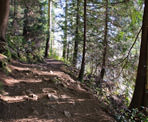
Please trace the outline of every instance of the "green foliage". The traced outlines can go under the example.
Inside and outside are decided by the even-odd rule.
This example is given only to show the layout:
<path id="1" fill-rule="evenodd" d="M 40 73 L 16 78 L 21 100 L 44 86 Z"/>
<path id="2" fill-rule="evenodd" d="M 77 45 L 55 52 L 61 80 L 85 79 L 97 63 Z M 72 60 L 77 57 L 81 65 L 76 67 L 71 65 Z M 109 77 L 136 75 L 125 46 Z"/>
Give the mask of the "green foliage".
<path id="1" fill-rule="evenodd" d="M 57 59 L 55 60 L 60 60 L 60 57 L 55 53 L 57 52 L 53 52 L 52 55 L 51 53 L 49 57 L 52 58 Z"/>
<path id="2" fill-rule="evenodd" d="M 11 70 L 8 66 L 8 62 L 9 64 L 8 59 L 9 61 L 8 57 L 7 57 L 4 55 L 0 54 L 1 58 L 2 56 L 3 58 L 4 59 L 0 60 L 0 69 L 1 67 L 3 71 L 7 74 L 8 74 L 12 71 Z"/>
<path id="3" fill-rule="evenodd" d="M 53 50 L 52 54 L 49 55 L 49 58 L 53 58 L 54 59 L 63 61 L 65 64 L 70 64 L 70 62 L 62 57 L 59 56 L 54 49 Z"/>
<path id="4" fill-rule="evenodd" d="M 144 114 L 144 111 L 141 111 L 136 108 L 135 109 L 129 110 L 129 109 L 125 111 L 126 110 L 121 111 L 121 115 L 117 115 L 116 118 L 119 122 L 147 122 L 148 121 L 148 117 Z M 141 106 L 142 110 L 147 109 L 143 107 L 142 107 Z"/>
<path id="5" fill-rule="evenodd" d="M 3 89 L 3 85 L 1 80 L 0 83 L 0 94 Z"/>
<path id="6" fill-rule="evenodd" d="M 10 16 L 8 28 L 8 33 L 9 33 L 7 37 L 8 45 L 8 51 L 6 55 L 11 58 L 21 60 L 19 61 L 32 63 L 34 62 L 38 62 L 43 60 L 44 50 L 44 41 L 46 37 L 47 25 L 47 19 L 46 17 L 47 13 L 46 9 L 47 5 L 47 1 L 45 0 L 41 0 L 43 1 L 38 0 L 38 1 L 32 1 L 30 2 L 24 1 L 22 5 L 22 1 L 19 1 L 11 2 L 10 7 Z"/>

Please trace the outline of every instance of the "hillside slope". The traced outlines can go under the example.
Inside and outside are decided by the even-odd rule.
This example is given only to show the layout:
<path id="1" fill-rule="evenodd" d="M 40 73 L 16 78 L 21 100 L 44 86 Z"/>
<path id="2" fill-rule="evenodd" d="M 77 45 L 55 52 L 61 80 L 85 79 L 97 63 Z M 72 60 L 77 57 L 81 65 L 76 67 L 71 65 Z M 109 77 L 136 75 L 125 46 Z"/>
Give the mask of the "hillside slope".
<path id="1" fill-rule="evenodd" d="M 24 64 L 16 61 L 12 61 L 11 65 L 8 66 L 13 71 L 7 76 L 1 69 L 0 74 L 0 82 L 3 84 L 0 96 L 1 115 L 0 116 L 1 121 L 6 122 L 114 122 L 115 120 L 102 110 L 99 106 L 99 101 L 95 98 L 91 92 L 78 82 L 75 81 L 70 75 L 69 67 L 59 61 L 51 59 L 46 59 L 45 63 L 35 64 Z"/>

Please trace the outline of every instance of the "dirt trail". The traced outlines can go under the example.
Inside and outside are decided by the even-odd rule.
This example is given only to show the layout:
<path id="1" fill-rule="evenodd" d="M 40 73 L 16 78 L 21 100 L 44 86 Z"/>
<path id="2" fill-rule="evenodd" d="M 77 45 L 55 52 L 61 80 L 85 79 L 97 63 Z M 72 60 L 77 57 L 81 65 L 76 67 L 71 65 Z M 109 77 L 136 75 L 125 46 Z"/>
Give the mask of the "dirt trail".
<path id="1" fill-rule="evenodd" d="M 0 70 L 0 82 L 3 84 L 0 96 L 0 100 L 1 112 L 0 117 L 2 122 L 115 122 L 112 118 L 100 109 L 98 100 L 86 89 L 78 82 L 75 81 L 70 74 L 69 67 L 62 63 L 62 62 L 50 59 L 46 59 L 45 63 L 35 64 L 26 64 L 20 63 L 16 61 L 12 61 L 12 64 L 8 66 L 11 68 L 12 72 L 11 74 L 7 75 Z"/>

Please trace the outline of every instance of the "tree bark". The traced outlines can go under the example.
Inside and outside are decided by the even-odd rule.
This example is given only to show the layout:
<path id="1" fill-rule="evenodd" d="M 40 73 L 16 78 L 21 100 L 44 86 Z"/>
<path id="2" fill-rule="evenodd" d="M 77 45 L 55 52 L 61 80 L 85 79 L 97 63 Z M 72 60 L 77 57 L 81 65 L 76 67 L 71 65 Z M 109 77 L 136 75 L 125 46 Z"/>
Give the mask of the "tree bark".
<path id="1" fill-rule="evenodd" d="M 67 60 L 69 60 L 70 47 L 70 42 L 68 40 L 67 45 Z"/>
<path id="2" fill-rule="evenodd" d="M 28 32 L 29 34 L 28 29 L 28 19 L 29 17 L 28 16 L 29 10 L 27 6 L 25 6 L 24 13 L 24 19 L 23 30 L 23 34 L 25 41 L 28 41 Z"/>
<path id="3" fill-rule="evenodd" d="M 85 66 L 85 61 L 86 47 L 86 29 L 87 25 L 86 20 L 87 14 L 86 16 L 87 8 L 87 0 L 84 0 L 84 37 L 83 50 L 83 55 L 82 60 L 81 67 L 79 75 L 78 80 L 82 81 L 84 76 Z"/>
<path id="4" fill-rule="evenodd" d="M 9 13 L 9 0 L 0 0 L 0 53 L 6 52 L 4 51 L 6 50 L 5 47 L 6 43 L 5 36 L 7 26 Z"/>
<path id="5" fill-rule="evenodd" d="M 79 12 L 80 2 L 81 1 L 77 0 L 77 11 L 76 24 L 76 28 L 75 37 L 76 35 L 75 39 L 74 48 L 73 61 L 73 66 L 76 67 L 77 63 L 78 52 L 79 38 L 80 40 L 79 35 L 79 21 L 80 17 Z"/>
<path id="6" fill-rule="evenodd" d="M 50 17 L 51 13 L 51 3 L 50 5 L 51 1 L 52 0 L 48 0 L 48 36 L 46 42 L 45 52 L 45 56 L 43 57 L 47 58 L 49 54 L 50 40 L 50 33 L 51 29 L 50 28 L 50 22 L 51 24 L 50 19 L 51 15 Z"/>
<path id="7" fill-rule="evenodd" d="M 8 21 L 9 11 L 9 0 L 0 0 L 0 53 L 5 53 L 6 49 L 6 44 L 5 35 Z M 3 118 L 5 115 L 6 114 L 5 109 L 6 106 L 5 105 L 3 102 L 3 101 L 0 100 L 0 118 Z"/>
<path id="8" fill-rule="evenodd" d="M 17 9 L 18 11 L 17 5 L 17 1 L 15 0 L 13 0 L 13 7 L 14 5 L 13 14 L 13 34 L 16 35 L 18 31 L 17 32 L 18 26 L 17 23 L 18 25 L 17 20 Z"/>
<path id="9" fill-rule="evenodd" d="M 53 53 L 53 39 L 54 41 L 52 29 L 53 28 L 52 17 L 52 10 L 53 4 L 52 6 L 53 2 L 52 0 L 50 2 L 50 19 L 49 17 L 50 21 L 50 40 L 49 38 L 50 45 L 49 43 L 50 47 L 50 55 L 54 54 Z"/>
<path id="10" fill-rule="evenodd" d="M 68 5 L 67 0 L 65 0 L 65 23 L 64 36 L 63 49 L 63 56 L 64 60 L 66 57 L 67 43 L 67 19 L 68 9 Z"/>
<path id="11" fill-rule="evenodd" d="M 139 107 L 144 106 L 148 107 L 148 1 L 146 0 L 145 1 L 145 5 L 143 18 L 142 35 L 141 45 L 140 52 L 139 62 L 138 69 L 137 73 L 136 82 L 135 88 L 132 100 L 130 106 L 130 108 L 141 108 Z"/>
<path id="12" fill-rule="evenodd" d="M 107 54 L 108 40 L 107 38 L 108 34 L 108 0 L 106 0 L 105 11 L 105 20 L 104 35 L 103 45 L 104 47 L 103 58 L 102 62 L 101 71 L 99 75 L 99 78 L 97 80 L 99 81 L 96 81 L 98 86 L 100 82 L 103 81 L 104 75 L 105 75 L 106 63 Z"/>

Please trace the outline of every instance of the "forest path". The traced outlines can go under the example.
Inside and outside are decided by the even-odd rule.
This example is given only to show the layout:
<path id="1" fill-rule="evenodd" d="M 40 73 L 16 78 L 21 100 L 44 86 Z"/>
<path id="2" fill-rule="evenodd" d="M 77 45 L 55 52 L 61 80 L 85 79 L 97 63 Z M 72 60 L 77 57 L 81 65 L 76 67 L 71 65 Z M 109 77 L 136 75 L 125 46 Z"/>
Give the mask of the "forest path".
<path id="1" fill-rule="evenodd" d="M 114 122 L 114 119 L 104 112 L 102 110 L 99 106 L 99 102 L 88 89 L 84 88 L 86 87 L 80 83 L 75 81 L 72 77 L 71 73 L 72 69 L 60 61 L 55 60 L 51 59 L 46 59 L 45 63 L 35 64 L 25 64 L 13 60 L 9 67 L 12 71 L 8 76 L 4 72 L 0 71 L 0 80 L 3 84 L 0 95 L 0 104 L 1 108 L 0 115 L 0 121 L 5 122 Z"/>

